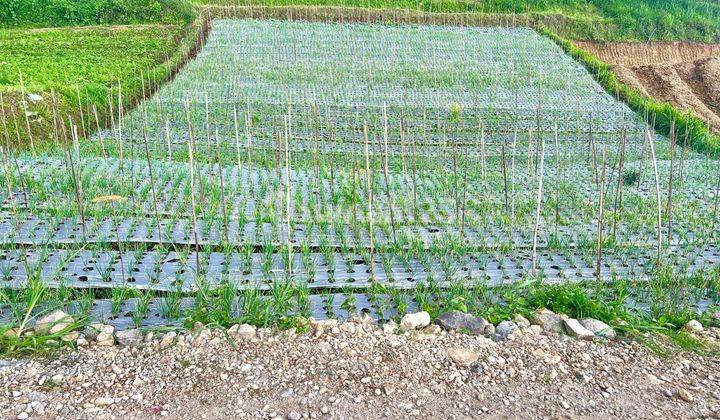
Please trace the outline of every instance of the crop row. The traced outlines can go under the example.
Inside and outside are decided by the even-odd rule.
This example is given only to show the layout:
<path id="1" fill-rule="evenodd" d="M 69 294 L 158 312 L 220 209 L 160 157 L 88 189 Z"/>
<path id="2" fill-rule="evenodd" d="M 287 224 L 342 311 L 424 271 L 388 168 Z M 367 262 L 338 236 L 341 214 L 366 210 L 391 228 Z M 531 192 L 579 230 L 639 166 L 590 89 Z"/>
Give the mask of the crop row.
<path id="1" fill-rule="evenodd" d="M 643 278 L 655 273 L 658 268 L 656 250 L 639 247 L 613 250 L 601 257 L 599 277 L 595 250 L 541 251 L 534 261 L 530 250 L 516 250 L 509 254 L 501 252 L 427 252 L 415 253 L 410 250 L 372 253 L 366 249 L 356 253 L 317 252 L 307 249 L 297 252 L 270 248 L 257 252 L 250 246 L 242 252 L 195 252 L 190 249 L 144 251 L 61 250 L 24 248 L 2 251 L 0 262 L 0 281 L 7 287 L 22 287 L 28 280 L 28 272 L 43 279 L 44 283 L 53 287 L 106 288 L 129 286 L 139 289 L 191 291 L 205 283 L 213 288 L 229 282 L 240 288 L 268 289 L 274 282 L 292 280 L 305 283 L 312 288 L 365 288 L 377 282 L 399 288 L 411 288 L 419 284 L 439 282 L 445 286 L 459 280 L 486 285 L 513 283 L 521 280 L 534 271 L 537 277 L 552 281 L 570 281 L 623 278 Z M 692 275 L 714 269 L 720 259 L 716 245 L 709 245 L 704 248 L 669 246 L 662 257 L 663 265 L 682 275 Z"/>

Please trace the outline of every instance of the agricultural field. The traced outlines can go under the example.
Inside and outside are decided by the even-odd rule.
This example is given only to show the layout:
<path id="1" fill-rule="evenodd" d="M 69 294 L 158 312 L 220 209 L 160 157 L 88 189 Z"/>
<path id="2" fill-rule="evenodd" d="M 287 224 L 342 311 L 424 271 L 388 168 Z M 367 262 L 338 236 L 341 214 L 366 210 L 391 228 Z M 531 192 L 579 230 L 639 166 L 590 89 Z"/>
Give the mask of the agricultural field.
<path id="1" fill-rule="evenodd" d="M 57 114 L 66 122 L 69 115 L 74 121 L 80 121 L 80 135 L 93 131 L 96 122 L 92 117 L 94 108 L 100 117 L 100 125 L 104 124 L 109 95 L 108 86 L 123 80 L 126 95 L 141 89 L 139 73 L 173 56 L 184 30 L 180 25 L 140 25 L 28 29 L 0 28 L 0 90 L 3 120 L 3 145 L 20 145 L 42 148 L 53 133 L 53 102 Z"/>
<path id="2" fill-rule="evenodd" d="M 577 282 L 626 310 L 650 313 L 703 310 L 717 305 L 719 163 L 688 148 L 688 132 L 671 129 L 669 137 L 656 133 L 654 126 L 604 90 L 583 67 L 549 39 L 528 28 L 316 23 L 244 19 L 216 19 L 201 51 L 170 81 L 131 110 L 122 104 L 122 86 L 112 86 L 107 125 L 88 140 L 81 139 L 82 121 L 54 125 L 50 144 L 42 150 L 3 151 L 0 281 L 5 285 L 5 318 L 18 317 L 35 294 L 52 288 L 54 303 L 120 327 L 182 324 L 186 319 L 227 323 L 240 319 L 261 324 L 292 315 L 345 318 L 358 310 L 386 320 L 404 312 L 437 307 L 511 307 L 525 289 Z M 98 127 L 97 116 L 83 115 Z"/>

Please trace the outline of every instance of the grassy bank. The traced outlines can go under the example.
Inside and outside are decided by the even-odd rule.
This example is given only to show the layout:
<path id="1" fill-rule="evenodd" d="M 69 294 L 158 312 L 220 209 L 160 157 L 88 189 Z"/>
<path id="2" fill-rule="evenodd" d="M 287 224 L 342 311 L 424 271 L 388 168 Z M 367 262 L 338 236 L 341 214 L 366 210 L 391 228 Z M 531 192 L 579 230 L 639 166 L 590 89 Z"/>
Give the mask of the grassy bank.
<path id="1" fill-rule="evenodd" d="M 236 6 L 335 6 L 377 9 L 409 9 L 427 12 L 452 13 L 523 14 L 535 20 L 544 20 L 545 16 L 560 15 L 566 23 L 553 28 L 564 37 L 574 39 L 587 39 L 613 41 L 690 40 L 702 42 L 720 42 L 720 4 L 699 0 L 638 0 L 631 4 L 622 0 L 532 0 L 510 1 L 504 0 L 462 1 L 365 0 L 193 0 L 198 4 Z"/>

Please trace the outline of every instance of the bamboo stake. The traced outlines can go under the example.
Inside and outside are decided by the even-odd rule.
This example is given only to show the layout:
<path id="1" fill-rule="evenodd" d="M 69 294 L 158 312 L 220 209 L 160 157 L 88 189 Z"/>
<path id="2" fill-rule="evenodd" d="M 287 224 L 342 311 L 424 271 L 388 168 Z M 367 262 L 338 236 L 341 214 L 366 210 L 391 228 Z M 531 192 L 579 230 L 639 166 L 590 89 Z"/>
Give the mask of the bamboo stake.
<path id="1" fill-rule="evenodd" d="M 237 105 L 233 105 L 233 118 L 235 135 L 236 155 L 237 159 L 238 171 L 242 170 L 241 169 L 241 155 L 240 146 L 239 131 L 238 122 Z"/>
<path id="2" fill-rule="evenodd" d="M 542 194 L 544 171 L 544 139 L 541 139 L 539 154 L 540 154 L 540 167 L 538 183 L 538 189 L 536 210 L 535 219 L 535 227 L 533 235 L 532 265 L 532 275 L 536 277 L 537 271 L 537 240 L 539 228 L 542 198 Z"/>
<path id="3" fill-rule="evenodd" d="M 154 176 L 151 159 L 149 151 L 147 133 L 145 128 L 143 126 L 143 139 L 146 158 L 147 162 L 150 181 L 151 187 L 151 191 L 153 203 L 153 208 L 156 221 L 159 243 L 162 247 L 163 240 L 162 239 L 162 232 L 159 212 L 157 203 L 158 203 Z"/>
<path id="4" fill-rule="evenodd" d="M 388 171 L 388 125 L 386 105 L 383 103 L 383 122 L 384 162 L 383 167 L 385 183 L 385 189 L 388 202 L 393 240 L 393 242 L 396 242 L 396 232 L 394 214 L 392 197 L 390 193 L 390 183 Z"/>
<path id="5" fill-rule="evenodd" d="M 165 138 L 167 146 L 167 152 L 168 162 L 172 162 L 172 146 L 170 134 L 170 127 L 169 120 L 165 120 L 165 128 L 164 130 Z"/>
<path id="6" fill-rule="evenodd" d="M 107 160 L 107 156 L 103 135 L 100 126 L 98 114 L 96 105 L 93 104 L 92 107 L 93 113 L 95 118 L 98 137 L 100 143 L 102 155 L 106 162 Z"/>
<path id="7" fill-rule="evenodd" d="M 80 126 L 82 129 L 83 137 L 87 137 L 88 135 L 87 133 L 88 131 L 86 127 L 81 98 L 80 91 L 78 86 L 76 86 L 76 91 L 78 102 L 78 106 L 80 114 L 81 126 Z"/>
<path id="8" fill-rule="evenodd" d="M 291 108 L 289 103 L 287 115 L 285 118 L 285 137 L 284 137 L 286 172 L 285 170 L 286 192 L 286 216 L 287 230 L 288 266 L 288 273 L 289 277 L 292 277 L 292 252 L 291 239 L 292 233 L 290 224 L 291 216 L 291 206 L 290 183 L 291 159 L 291 155 L 289 147 L 291 132 Z"/>
<path id="9" fill-rule="evenodd" d="M 675 150 L 677 141 L 675 129 L 675 120 L 671 121 L 670 142 L 670 159 L 671 157 L 670 167 L 668 189 L 668 198 L 666 210 L 667 224 L 667 232 L 668 244 L 670 244 L 672 239 L 672 204 L 673 190 L 674 174 L 675 154 Z"/>
<path id="10" fill-rule="evenodd" d="M 191 203 L 193 222 L 193 231 L 195 246 L 196 272 L 196 276 L 200 276 L 200 250 L 198 236 L 198 226 L 196 206 L 195 195 L 195 184 L 194 147 L 194 142 L 192 126 L 189 109 L 189 101 L 186 94 L 185 101 L 185 110 L 188 129 L 188 163 L 189 167 Z"/>
<path id="11" fill-rule="evenodd" d="M 652 136 L 648 127 L 646 125 L 645 131 L 651 154 L 653 165 L 655 179 L 655 183 L 657 207 L 657 231 L 658 265 L 660 265 L 662 261 L 661 259 L 662 255 L 662 205 L 660 191 L 659 175 L 657 165 L 657 163 Z"/>
<path id="12" fill-rule="evenodd" d="M 19 75 L 19 79 L 21 90 L 23 110 L 26 127 L 31 148 L 33 155 L 37 154 L 36 153 L 32 132 L 30 127 L 26 97 L 22 73 L 20 70 Z M 16 123 L 16 130 L 18 129 Z"/>
<path id="13" fill-rule="evenodd" d="M 221 203 L 222 214 L 223 220 L 223 236 L 226 243 L 229 243 L 228 226 L 227 205 L 226 201 L 224 185 L 224 180 L 223 171 L 220 154 L 220 139 L 218 129 L 216 126 L 215 131 L 216 145 L 215 149 L 216 153 L 216 160 L 218 167 L 218 174 L 220 191 Z"/>
<path id="14" fill-rule="evenodd" d="M 555 184 L 555 235 L 556 239 L 559 239 L 559 208 L 560 186 L 561 168 L 559 154 L 558 134 L 558 130 L 557 119 L 554 119 L 554 139 L 556 168 L 555 179 L 556 177 Z"/>
<path id="15" fill-rule="evenodd" d="M 602 252 L 603 238 L 603 228 L 604 206 L 605 185 L 606 163 L 606 145 L 602 144 L 602 164 L 600 190 L 599 198 L 598 235 L 597 249 L 596 272 L 596 277 L 599 281 L 601 273 Z"/>
<path id="16" fill-rule="evenodd" d="M 618 175 L 617 185 L 613 213 L 613 220 L 612 235 L 615 240 L 616 238 L 616 232 L 618 217 L 622 211 L 622 192 L 624 180 L 623 179 L 623 171 L 625 158 L 626 138 L 626 130 L 624 125 L 621 132 L 620 150 L 619 154 Z"/>
<path id="17" fill-rule="evenodd" d="M 366 185 L 368 196 L 368 209 L 369 225 L 370 259 L 370 270 L 371 282 L 375 283 L 374 256 L 374 231 L 373 208 L 372 210 L 373 202 L 373 191 L 371 183 L 371 175 L 369 159 L 369 142 L 367 121 L 364 121 L 364 132 L 365 158 Z"/>

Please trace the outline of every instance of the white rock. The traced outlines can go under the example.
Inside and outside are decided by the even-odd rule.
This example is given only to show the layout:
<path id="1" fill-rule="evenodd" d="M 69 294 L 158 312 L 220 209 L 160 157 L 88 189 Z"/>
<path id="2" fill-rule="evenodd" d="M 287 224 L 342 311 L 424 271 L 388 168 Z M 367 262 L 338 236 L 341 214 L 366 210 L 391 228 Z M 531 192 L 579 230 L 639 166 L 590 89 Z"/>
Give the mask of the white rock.
<path id="1" fill-rule="evenodd" d="M 383 329 L 383 333 L 387 335 L 391 335 L 395 333 L 396 332 L 398 327 L 396 323 L 393 321 L 388 321 L 387 323 L 383 324 L 382 329 Z"/>
<path id="2" fill-rule="evenodd" d="M 518 327 L 523 328 L 529 328 L 531 324 L 529 320 L 522 315 L 520 314 L 516 314 L 513 318 L 513 320 Z"/>
<path id="3" fill-rule="evenodd" d="M 554 332 L 560 334 L 564 333 L 562 318 L 561 316 L 545 308 L 541 308 L 536 311 L 535 316 L 532 321 L 532 324 L 541 326 L 545 332 Z"/>
<path id="4" fill-rule="evenodd" d="M 103 333 L 111 335 L 114 333 L 114 326 L 102 323 L 92 323 L 85 329 L 84 333 L 86 338 L 91 341 L 95 341 L 100 333 Z"/>
<path id="5" fill-rule="evenodd" d="M 97 334 L 96 339 L 96 344 L 99 346 L 113 346 L 115 343 L 115 339 L 112 333 L 101 332 Z"/>
<path id="6" fill-rule="evenodd" d="M 409 313 L 403 316 L 402 320 L 401 318 L 400 328 L 405 331 L 423 328 L 429 325 L 431 320 L 428 312 L 422 311 L 415 313 Z"/>
<path id="7" fill-rule="evenodd" d="M 43 100 L 43 98 L 41 95 L 32 93 L 28 93 L 27 96 L 29 101 L 33 103 L 35 103 L 39 102 Z"/>
<path id="8" fill-rule="evenodd" d="M 562 320 L 568 335 L 580 339 L 590 339 L 594 337 L 594 333 L 583 326 L 578 320 L 571 318 L 566 318 Z"/>
<path id="9" fill-rule="evenodd" d="M 142 332 L 138 329 L 127 329 L 129 330 L 120 331 L 115 333 L 115 337 L 117 341 L 120 346 L 137 346 L 141 344 L 143 340 L 143 336 Z"/>
<path id="10" fill-rule="evenodd" d="M 693 333 L 698 333 L 703 331 L 704 329 L 703 325 L 698 321 L 696 320 L 691 320 L 686 323 L 684 327 L 686 331 Z"/>
<path id="11" fill-rule="evenodd" d="M 581 325 L 593 333 L 597 336 L 609 339 L 611 340 L 616 338 L 617 335 L 614 329 L 605 323 L 599 320 L 591 318 L 586 318 L 579 320 Z"/>
<path id="12" fill-rule="evenodd" d="M 35 333 L 41 335 L 51 333 L 49 334 L 54 334 L 65 329 L 74 321 L 73 318 L 63 311 L 61 310 L 57 310 L 40 318 L 35 325 L 34 329 Z"/>
<path id="13" fill-rule="evenodd" d="M 108 406 L 114 404 L 114 399 L 109 397 L 97 397 L 99 398 L 95 398 L 93 402 L 97 406 Z"/>
<path id="14" fill-rule="evenodd" d="M 177 335 L 178 334 L 174 331 L 170 331 L 163 336 L 160 342 L 160 348 L 163 349 L 167 348 L 172 345 Z"/>
<path id="15" fill-rule="evenodd" d="M 257 330 L 254 326 L 247 324 L 242 324 L 237 327 L 233 333 L 231 333 L 231 336 L 238 338 L 242 340 L 251 340 L 255 338 L 257 334 Z"/>
<path id="16" fill-rule="evenodd" d="M 455 347 L 451 347 L 446 350 L 446 354 L 453 362 L 459 366 L 466 367 L 477 361 L 480 356 L 475 352 L 467 349 Z"/>
<path id="17" fill-rule="evenodd" d="M 338 319 L 316 320 L 312 316 L 309 320 L 313 336 L 317 338 L 324 334 L 327 330 L 332 330 L 337 327 L 338 323 Z"/>

